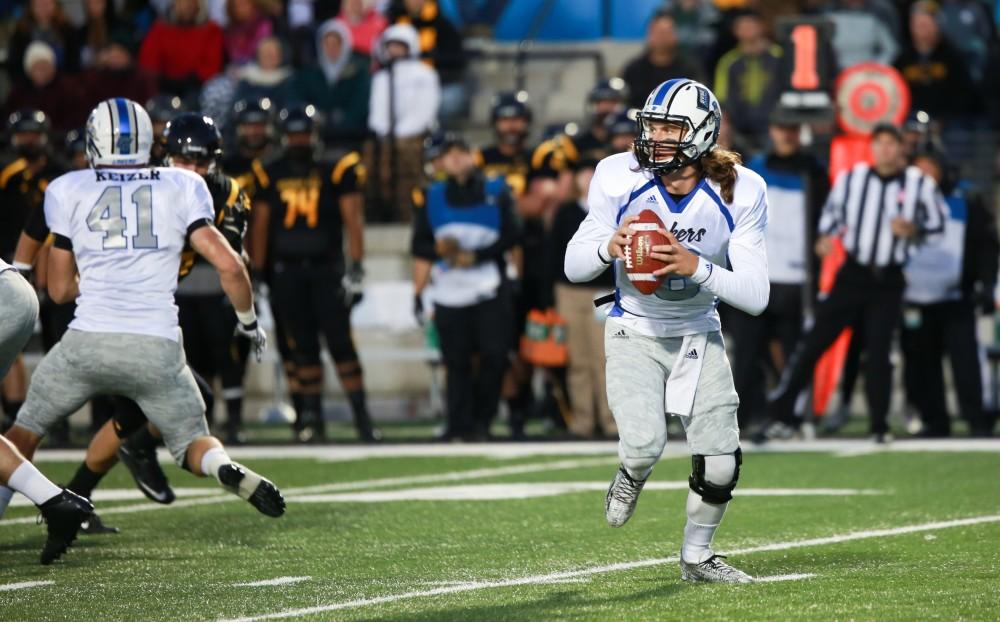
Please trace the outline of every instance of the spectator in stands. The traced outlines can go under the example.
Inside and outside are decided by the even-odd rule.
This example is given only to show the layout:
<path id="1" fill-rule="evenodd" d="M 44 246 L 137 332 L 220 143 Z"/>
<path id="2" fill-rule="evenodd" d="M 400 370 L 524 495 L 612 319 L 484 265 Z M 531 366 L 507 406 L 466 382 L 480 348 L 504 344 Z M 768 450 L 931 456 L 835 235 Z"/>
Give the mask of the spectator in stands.
<path id="1" fill-rule="evenodd" d="M 273 27 L 268 15 L 268 5 L 271 0 L 226 0 L 226 12 L 228 20 L 223 33 L 225 51 L 228 62 L 240 65 L 251 62 L 257 54 L 260 41 L 272 34 Z"/>
<path id="2" fill-rule="evenodd" d="M 351 34 L 354 51 L 367 56 L 372 56 L 376 42 L 388 24 L 386 17 L 378 11 L 374 0 L 343 0 L 341 4 L 341 11 L 339 17 L 347 26 Z"/>
<path id="3" fill-rule="evenodd" d="M 292 71 L 284 62 L 284 52 L 281 41 L 275 37 L 268 37 L 261 40 L 258 45 L 256 61 L 245 66 L 240 73 L 241 78 L 235 92 L 234 101 L 246 100 L 257 101 L 266 97 L 279 109 L 284 107 L 293 97 Z"/>
<path id="4" fill-rule="evenodd" d="M 23 84 L 29 81 L 24 66 L 24 56 L 29 45 L 34 41 L 41 41 L 47 43 L 55 55 L 55 66 L 63 71 L 72 72 L 79 68 L 78 56 L 71 47 L 74 38 L 72 26 L 56 0 L 30 0 L 22 17 L 17 21 L 9 43 L 6 66 L 13 82 Z"/>
<path id="5" fill-rule="evenodd" d="M 83 81 L 87 103 L 80 106 L 84 109 L 91 109 L 100 102 L 113 97 L 125 97 L 137 102 L 146 102 L 157 94 L 157 79 L 152 74 L 136 66 L 133 54 L 127 43 L 131 37 L 127 33 L 119 32 L 102 47 L 95 51 L 92 68 L 83 74 Z"/>
<path id="6" fill-rule="evenodd" d="M 446 410 L 448 419 L 444 439 L 477 441 L 486 440 L 491 422 L 497 411 L 507 359 L 509 307 L 504 279 L 504 255 L 516 242 L 516 226 L 509 191 L 502 177 L 485 177 L 476 167 L 468 146 L 463 141 L 452 139 L 441 147 L 440 162 L 446 177 L 414 193 L 415 212 L 411 247 L 415 295 L 414 311 L 421 322 L 423 317 L 422 293 L 429 285 L 434 307 L 434 320 L 440 340 L 441 355 L 447 372 Z"/>
<path id="7" fill-rule="evenodd" d="M 604 323 L 595 312 L 594 299 L 615 290 L 613 271 L 607 270 L 592 282 L 580 284 L 571 282 L 566 278 L 564 270 L 566 247 L 585 217 L 589 208 L 587 200 L 590 183 L 598 160 L 584 158 L 577 165 L 574 175 L 574 198 L 562 204 L 556 211 L 549 237 L 549 268 L 554 272 L 556 309 L 566 322 L 569 361 L 567 381 L 573 416 L 567 426 L 571 434 L 583 438 L 598 436 L 616 437 L 617 427 L 608 406 L 605 381 Z"/>
<path id="8" fill-rule="evenodd" d="M 733 20 L 733 32 L 738 45 L 720 59 L 715 72 L 715 92 L 720 102 L 729 112 L 728 116 L 733 128 L 751 148 L 761 148 L 766 140 L 769 116 L 779 94 L 779 78 L 782 50 L 768 39 L 765 29 L 766 24 L 759 13 L 747 10 Z"/>
<path id="9" fill-rule="evenodd" d="M 411 24 L 418 32 L 420 57 L 431 64 L 439 74 L 441 86 L 441 118 L 450 119 L 466 111 L 468 95 L 464 82 L 465 60 L 462 38 L 459 32 L 442 13 L 436 0 L 395 0 L 390 4 L 387 14 L 390 24 Z"/>
<path id="10" fill-rule="evenodd" d="M 316 35 L 317 63 L 298 72 L 293 82 L 293 96 L 299 101 L 315 105 L 325 119 L 324 136 L 328 139 L 347 139 L 357 141 L 365 134 L 369 118 L 369 102 L 371 87 L 371 77 L 368 70 L 369 60 L 352 50 L 351 34 L 346 24 L 336 19 L 329 19 L 321 24 Z"/>
<path id="11" fill-rule="evenodd" d="M 946 39 L 959 49 L 965 58 L 971 75 L 974 81 L 981 83 L 986 75 L 995 75 L 985 73 L 990 51 L 995 44 L 995 25 L 984 4 L 975 0 L 944 0 L 941 4 L 941 9 L 939 22 Z"/>
<path id="12" fill-rule="evenodd" d="M 912 107 L 924 110 L 932 116 L 946 122 L 956 120 L 976 110 L 976 91 L 962 54 L 948 41 L 943 37 L 938 20 L 939 12 L 938 5 L 933 2 L 922 0 L 911 7 L 909 24 L 911 41 L 894 63 L 911 89 Z"/>
<path id="13" fill-rule="evenodd" d="M 85 69 L 93 67 L 96 63 L 98 55 L 115 39 L 124 43 L 127 48 L 131 48 L 133 41 L 128 26 L 119 21 L 116 17 L 114 4 L 108 0 L 86 0 L 84 4 L 85 22 L 75 31 L 73 48 L 78 53 L 81 67 Z"/>
<path id="14" fill-rule="evenodd" d="M 439 80 L 436 71 L 419 60 L 419 48 L 416 29 L 407 24 L 398 24 L 388 27 L 380 40 L 378 55 L 384 66 L 372 78 L 368 125 L 380 141 L 381 162 L 379 168 L 383 188 L 395 187 L 397 216 L 409 221 L 410 205 L 406 198 L 410 196 L 410 189 L 418 185 L 422 175 L 420 159 L 424 135 L 431 130 L 436 122 L 441 96 Z M 396 157 L 391 157 L 394 149 Z"/>
<path id="15" fill-rule="evenodd" d="M 944 235 L 915 254 L 905 269 L 907 285 L 904 295 L 904 319 L 901 334 L 901 343 L 905 361 L 904 378 L 908 401 L 916 407 L 922 419 L 922 437 L 949 437 L 951 430 L 941 361 L 947 353 L 960 413 L 969 424 L 971 436 L 992 437 L 995 416 L 983 409 L 983 392 L 976 324 L 978 307 L 986 316 L 992 316 L 1000 250 L 998 243 L 995 216 L 972 186 L 957 179 L 957 169 L 939 144 L 926 141 L 918 147 L 912 164 L 938 182 L 948 208 Z"/>
<path id="16" fill-rule="evenodd" d="M 219 73 L 223 67 L 223 33 L 217 24 L 205 20 L 205 12 L 201 0 L 174 0 L 168 17 L 157 19 L 143 42 L 139 57 L 140 66 L 158 76 L 161 90 L 176 93 L 183 96 L 195 95 L 203 83 Z"/>
<path id="17" fill-rule="evenodd" d="M 892 32 L 870 6 L 869 0 L 839 0 L 827 9 L 826 15 L 834 24 L 833 46 L 836 53 L 839 69 L 845 69 L 863 61 L 874 61 L 884 64 L 891 64 L 899 52 L 899 45 Z"/>
<path id="18" fill-rule="evenodd" d="M 702 73 L 699 67 L 679 54 L 679 42 L 676 30 L 674 17 L 668 12 L 658 12 L 651 17 L 647 29 L 645 50 L 626 65 L 622 73 L 629 93 L 628 105 L 632 108 L 642 108 L 647 95 L 663 82 L 673 78 L 688 78 L 701 81 Z"/>
<path id="19" fill-rule="evenodd" d="M 55 52 L 49 44 L 39 40 L 31 43 L 24 52 L 22 69 L 29 79 L 28 83 L 15 85 L 9 95 L 5 104 L 5 115 L 20 109 L 31 108 L 43 111 L 49 118 L 53 129 L 60 132 L 67 131 L 82 124 L 86 119 L 89 109 L 86 102 L 81 101 L 81 94 L 76 82 L 72 77 L 64 75 L 57 69 Z"/>
<path id="20" fill-rule="evenodd" d="M 718 19 L 718 11 L 711 3 L 704 0 L 678 0 L 668 3 L 666 10 L 674 21 L 680 53 L 684 58 L 703 59 L 711 49 L 715 41 L 715 24 Z"/>

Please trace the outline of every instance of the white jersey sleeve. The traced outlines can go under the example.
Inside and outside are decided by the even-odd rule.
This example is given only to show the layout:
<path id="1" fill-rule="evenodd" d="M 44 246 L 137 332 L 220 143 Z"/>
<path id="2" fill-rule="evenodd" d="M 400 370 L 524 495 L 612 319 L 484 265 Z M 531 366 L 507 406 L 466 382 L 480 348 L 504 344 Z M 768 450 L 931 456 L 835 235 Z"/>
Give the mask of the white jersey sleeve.
<path id="1" fill-rule="evenodd" d="M 616 193 L 616 186 L 613 182 L 616 162 L 622 161 L 608 158 L 598 164 L 591 182 L 588 195 L 588 213 L 568 245 L 564 262 L 565 274 L 570 281 L 580 283 L 591 281 L 601 274 L 613 264 L 613 259 L 608 256 L 607 243 L 618 227 L 616 223 L 619 206 L 625 203 L 620 197 L 609 196 L 609 192 Z"/>
<path id="2" fill-rule="evenodd" d="M 737 192 L 755 192 L 757 196 L 747 203 L 751 206 L 734 214 L 735 225 L 729 241 L 728 254 L 731 271 L 706 259 L 701 260 L 692 280 L 700 286 L 728 304 L 753 315 L 760 315 L 768 305 L 770 285 L 768 273 L 766 246 L 767 206 L 766 185 L 760 176 L 746 168 L 740 167 L 739 172 L 741 179 L 737 186 Z"/>

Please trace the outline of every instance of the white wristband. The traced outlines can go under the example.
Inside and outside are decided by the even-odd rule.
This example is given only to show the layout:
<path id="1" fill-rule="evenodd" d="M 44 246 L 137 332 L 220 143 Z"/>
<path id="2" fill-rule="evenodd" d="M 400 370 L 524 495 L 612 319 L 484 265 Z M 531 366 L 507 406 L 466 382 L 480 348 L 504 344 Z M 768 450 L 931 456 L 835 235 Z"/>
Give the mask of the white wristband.
<path id="1" fill-rule="evenodd" d="M 700 285 L 704 284 L 712 275 L 714 264 L 706 259 L 699 259 L 699 263 L 698 267 L 690 278 L 697 284 Z"/>
<path id="2" fill-rule="evenodd" d="M 11 265 L 21 273 L 33 271 L 33 265 L 28 263 L 18 261 L 14 261 Z"/>
<path id="3" fill-rule="evenodd" d="M 242 311 L 236 310 L 235 312 L 239 322 L 244 326 L 248 326 L 254 324 L 257 320 L 257 316 L 252 306 L 248 311 L 240 312 Z"/>

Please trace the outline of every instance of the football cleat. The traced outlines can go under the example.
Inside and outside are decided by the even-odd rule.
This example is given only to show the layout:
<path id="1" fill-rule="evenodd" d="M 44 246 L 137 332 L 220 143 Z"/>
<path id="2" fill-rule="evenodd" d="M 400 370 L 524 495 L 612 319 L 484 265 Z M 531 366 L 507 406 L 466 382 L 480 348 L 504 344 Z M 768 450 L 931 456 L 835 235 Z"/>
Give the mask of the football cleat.
<path id="1" fill-rule="evenodd" d="M 228 463 L 219 468 L 218 477 L 224 488 L 249 502 L 256 509 L 267 516 L 276 517 L 283 515 L 286 507 L 283 496 L 273 483 L 243 466 L 236 463 Z"/>
<path id="2" fill-rule="evenodd" d="M 43 519 L 47 525 L 48 536 L 42 551 L 40 560 L 43 565 L 48 565 L 60 558 L 74 541 L 83 522 L 93 515 L 94 508 L 92 504 L 84 498 L 68 490 L 64 489 L 60 494 L 38 506 Z"/>
<path id="3" fill-rule="evenodd" d="M 88 535 L 95 535 L 116 534 L 120 532 L 119 528 L 105 525 L 96 512 L 92 514 L 85 519 L 81 525 L 81 533 Z"/>
<path id="4" fill-rule="evenodd" d="M 799 436 L 799 430 L 791 425 L 785 422 L 777 420 L 771 420 L 766 423 L 755 433 L 751 436 L 751 441 L 756 444 L 764 444 L 770 441 L 779 440 L 790 440 Z"/>
<path id="5" fill-rule="evenodd" d="M 130 472 L 137 485 L 146 497 L 155 502 L 162 504 L 171 504 L 175 499 L 175 495 L 157 459 L 155 449 L 140 448 L 127 441 L 118 449 L 117 456 Z"/>
<path id="6" fill-rule="evenodd" d="M 755 580 L 750 576 L 724 562 L 725 556 L 714 555 L 700 563 L 687 563 L 681 557 L 680 561 L 681 577 L 684 581 L 718 583 L 751 583 Z"/>
<path id="7" fill-rule="evenodd" d="M 639 495 L 647 479 L 637 480 L 632 478 L 624 468 L 620 466 L 607 492 L 605 509 L 607 523 L 612 527 L 620 527 L 628 521 L 634 512 Z"/>

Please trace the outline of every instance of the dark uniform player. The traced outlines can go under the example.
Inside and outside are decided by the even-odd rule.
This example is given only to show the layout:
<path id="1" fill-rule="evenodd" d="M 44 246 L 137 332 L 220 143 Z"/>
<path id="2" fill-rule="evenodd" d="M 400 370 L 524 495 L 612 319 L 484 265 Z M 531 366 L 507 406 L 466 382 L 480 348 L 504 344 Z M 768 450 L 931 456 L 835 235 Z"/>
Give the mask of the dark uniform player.
<path id="1" fill-rule="evenodd" d="M 165 151 L 162 139 L 164 130 L 168 122 L 183 112 L 184 108 L 182 99 L 176 95 L 160 94 L 146 102 L 145 107 L 151 119 L 153 130 L 153 142 L 150 154 L 150 164 L 154 166 L 164 166 Z"/>
<path id="2" fill-rule="evenodd" d="M 242 432 L 243 375 L 250 344 L 246 338 L 234 338 L 235 316 L 213 267 L 189 248 L 182 256 L 180 276 L 184 280 L 179 284 L 176 296 L 186 355 L 193 370 L 209 381 L 218 376 L 222 383 L 222 395 L 227 407 L 226 444 L 243 443 Z M 241 222 L 245 225 L 245 214 L 249 213 L 250 203 L 237 180 L 222 174 L 218 167 L 222 154 L 221 135 L 211 119 L 197 113 L 183 113 L 168 123 L 163 135 L 167 163 L 172 166 L 191 167 L 205 179 L 215 204 L 220 225 L 226 213 L 241 213 Z M 223 232 L 235 249 L 242 250 L 243 230 L 229 232 L 223 227 Z M 212 413 L 208 412 L 208 421 L 212 423 Z"/>
<path id="3" fill-rule="evenodd" d="M 295 366 L 299 395 L 292 397 L 296 411 L 295 431 L 299 441 L 322 440 L 325 435 L 321 406 L 323 371 L 321 367 L 319 333 L 324 334 L 342 385 L 348 397 L 360 438 L 368 443 L 379 440 L 382 434 L 373 427 L 367 408 L 361 367 L 350 332 L 350 310 L 361 298 L 363 243 L 363 186 L 366 172 L 357 153 L 352 151 L 332 165 L 317 160 L 318 135 L 314 109 L 311 105 L 283 109 L 278 117 L 284 149 L 278 158 L 264 166 L 255 198 L 251 249 L 255 268 L 269 282 L 275 319 L 280 324 Z M 343 247 L 345 229 L 348 237 L 349 261 L 345 267 Z"/>
<path id="4" fill-rule="evenodd" d="M 229 150 L 223 157 L 221 164 L 223 172 L 236 178 L 243 190 L 251 200 L 257 189 L 258 176 L 262 171 L 261 161 L 265 158 L 270 147 L 273 133 L 272 103 L 267 97 L 256 100 L 240 100 L 234 104 L 232 117 L 234 122 L 235 149 Z"/>
<path id="5" fill-rule="evenodd" d="M 11 113 L 7 125 L 9 140 L 14 152 L 0 165 L 0 257 L 25 273 L 31 273 L 32 262 L 19 262 L 15 256 L 20 234 L 32 212 L 41 209 L 45 190 L 50 180 L 59 174 L 50 152 L 48 139 L 50 126 L 49 118 L 40 110 L 26 109 Z M 22 361 L 19 356 L 3 380 L 3 389 L 0 393 L 3 413 L 9 422 L 13 421 L 26 395 L 27 380 Z M 53 431 L 53 441 L 62 444 L 68 440 L 65 426 Z M 48 326 L 48 308 L 52 305 L 46 305 L 41 308 L 43 326 Z"/>

